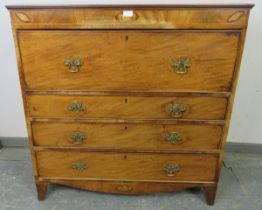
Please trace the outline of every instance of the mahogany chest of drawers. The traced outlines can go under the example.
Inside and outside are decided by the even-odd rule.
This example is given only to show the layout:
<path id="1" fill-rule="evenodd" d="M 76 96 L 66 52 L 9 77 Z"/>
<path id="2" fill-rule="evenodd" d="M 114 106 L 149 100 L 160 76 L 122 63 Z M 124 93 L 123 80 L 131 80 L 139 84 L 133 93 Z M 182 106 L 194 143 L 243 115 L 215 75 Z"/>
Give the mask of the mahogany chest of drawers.
<path id="1" fill-rule="evenodd" d="M 208 204 L 213 204 L 215 197 L 234 97 L 249 14 L 252 5 L 177 5 L 129 6 L 8 6 L 11 16 L 22 92 L 33 164 L 34 173 L 39 199 L 43 200 L 49 182 L 96 191 L 124 194 L 138 194 L 167 191 L 195 187 L 202 187 L 206 195 Z"/>

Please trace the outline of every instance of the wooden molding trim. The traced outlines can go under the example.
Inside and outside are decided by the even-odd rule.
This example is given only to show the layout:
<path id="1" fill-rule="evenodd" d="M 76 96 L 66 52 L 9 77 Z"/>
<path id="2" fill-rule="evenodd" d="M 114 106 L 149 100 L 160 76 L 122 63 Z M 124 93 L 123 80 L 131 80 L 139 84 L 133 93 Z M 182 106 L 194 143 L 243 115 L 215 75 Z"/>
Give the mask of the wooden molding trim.
<path id="1" fill-rule="evenodd" d="M 137 8 L 141 9 L 144 8 L 157 9 L 162 8 L 160 9 L 181 8 L 247 8 L 251 9 L 255 5 L 253 4 L 152 4 L 144 5 L 142 4 L 138 5 L 138 4 L 134 5 L 126 4 L 118 5 L 110 4 L 106 5 L 90 4 L 83 4 L 73 5 L 69 4 L 53 5 L 43 5 L 39 4 L 37 5 L 6 5 L 7 10 L 8 9 L 51 9 L 55 8 L 56 9 L 77 8 Z"/>

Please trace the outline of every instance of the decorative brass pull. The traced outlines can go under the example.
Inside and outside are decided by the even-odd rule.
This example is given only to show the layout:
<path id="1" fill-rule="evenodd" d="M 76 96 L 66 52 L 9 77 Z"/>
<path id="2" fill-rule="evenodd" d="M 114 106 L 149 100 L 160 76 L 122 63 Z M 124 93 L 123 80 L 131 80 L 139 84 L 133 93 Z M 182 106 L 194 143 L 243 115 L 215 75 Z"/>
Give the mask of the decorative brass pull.
<path id="1" fill-rule="evenodd" d="M 84 103 L 76 101 L 75 101 L 71 103 L 70 103 L 68 107 L 68 110 L 72 112 L 82 112 L 86 110 L 86 105 Z"/>
<path id="2" fill-rule="evenodd" d="M 172 117 L 176 118 L 180 118 L 182 117 L 184 112 L 186 112 L 187 108 L 187 106 L 183 104 L 168 104 L 167 107 L 167 111 L 171 113 Z"/>
<path id="3" fill-rule="evenodd" d="M 88 168 L 88 165 L 86 163 L 82 162 L 77 162 L 72 164 L 72 169 L 80 170 L 84 170 Z"/>
<path id="4" fill-rule="evenodd" d="M 81 59 L 79 58 L 68 58 L 64 60 L 64 65 L 68 67 L 68 71 L 72 73 L 75 73 L 79 71 L 80 67 L 83 63 Z"/>
<path id="5" fill-rule="evenodd" d="M 174 176 L 176 172 L 178 172 L 180 170 L 180 166 L 177 164 L 166 164 L 163 169 L 166 173 L 167 176 Z"/>
<path id="6" fill-rule="evenodd" d="M 168 132 L 170 133 L 166 133 L 165 136 L 165 140 L 170 141 L 172 143 L 176 143 L 178 141 L 182 141 L 182 135 L 180 133 L 176 132 Z"/>
<path id="7" fill-rule="evenodd" d="M 86 134 L 80 131 L 73 131 L 70 136 L 70 137 L 74 142 L 74 143 L 78 144 L 82 144 L 85 139 L 86 141 Z"/>
<path id="8" fill-rule="evenodd" d="M 171 65 L 174 69 L 175 67 L 175 72 L 178 74 L 183 74 L 187 73 L 188 70 L 191 66 L 191 60 L 190 60 L 187 58 L 177 58 L 179 59 L 174 59 L 171 61 Z"/>

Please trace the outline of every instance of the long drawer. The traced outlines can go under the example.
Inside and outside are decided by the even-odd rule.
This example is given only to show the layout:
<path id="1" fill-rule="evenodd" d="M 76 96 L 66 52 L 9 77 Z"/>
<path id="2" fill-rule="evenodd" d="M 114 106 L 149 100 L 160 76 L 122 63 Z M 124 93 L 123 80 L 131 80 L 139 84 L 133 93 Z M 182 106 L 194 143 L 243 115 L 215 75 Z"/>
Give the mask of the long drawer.
<path id="1" fill-rule="evenodd" d="M 234 6 L 216 6 L 216 8 L 208 8 L 208 6 L 200 7 L 196 5 L 192 6 L 183 5 L 173 7 L 170 5 L 140 6 L 129 5 L 115 6 L 104 6 L 100 5 L 97 7 L 83 7 L 79 6 L 74 8 L 64 7 L 45 6 L 40 8 L 32 6 L 30 9 L 21 7 L 17 10 L 11 10 L 11 15 L 13 24 L 16 28 L 23 29 L 96 29 L 239 29 L 245 27 L 248 19 L 248 9 L 244 7 Z M 124 16 L 127 9 L 128 16 Z M 12 6 L 7 6 L 10 8 L 16 8 Z"/>
<path id="2" fill-rule="evenodd" d="M 72 117 L 103 118 L 148 119 L 181 119 L 224 120 L 227 103 L 227 98 L 215 97 L 149 97 L 127 96 L 128 97 L 121 96 L 76 96 L 54 95 L 29 95 L 27 98 L 29 109 L 29 113 L 31 117 Z"/>
<path id="3" fill-rule="evenodd" d="M 191 91 L 230 91 L 239 41 L 239 31 L 216 31 L 218 30 L 200 31 L 152 30 L 148 31 L 120 30 L 115 31 L 109 30 L 104 31 L 92 30 L 73 31 L 67 30 L 54 31 L 34 30 L 20 30 L 18 34 L 19 43 L 26 87 L 27 89 L 46 90 L 137 90 L 145 91 L 152 90 L 172 91 L 176 90 Z"/>
<path id="4" fill-rule="evenodd" d="M 74 147 L 116 149 L 157 150 L 194 150 L 217 149 L 219 145 L 222 131 L 222 126 L 204 125 L 169 125 L 147 124 L 124 124 L 120 123 L 116 124 L 108 123 L 58 123 L 56 122 L 48 123 L 33 123 L 32 126 L 34 144 L 38 146 L 61 147 Z"/>
<path id="5" fill-rule="evenodd" d="M 159 180 L 164 181 L 215 181 L 215 176 L 218 159 L 216 156 L 208 155 L 181 155 L 177 154 L 173 155 L 157 155 L 137 153 L 108 153 L 72 151 L 38 151 L 36 154 L 38 165 L 39 177 L 68 178 L 81 178 L 101 180 L 142 180 L 151 180 L 155 181 Z"/>

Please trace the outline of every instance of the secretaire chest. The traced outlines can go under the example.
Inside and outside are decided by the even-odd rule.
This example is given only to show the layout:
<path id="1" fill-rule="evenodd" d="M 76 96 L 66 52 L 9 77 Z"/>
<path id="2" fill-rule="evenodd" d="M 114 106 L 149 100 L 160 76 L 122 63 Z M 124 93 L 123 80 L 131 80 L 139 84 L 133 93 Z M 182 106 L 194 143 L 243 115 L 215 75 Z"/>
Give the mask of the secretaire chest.
<path id="1" fill-rule="evenodd" d="M 11 16 L 26 118 L 35 178 L 39 200 L 44 199 L 46 189 L 49 183 L 61 184 L 90 190 L 123 194 L 138 194 L 167 191 L 195 187 L 202 187 L 206 193 L 208 205 L 214 203 L 217 185 L 236 87 L 249 13 L 251 5 L 176 5 L 132 6 L 8 6 Z"/>

